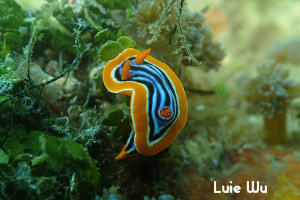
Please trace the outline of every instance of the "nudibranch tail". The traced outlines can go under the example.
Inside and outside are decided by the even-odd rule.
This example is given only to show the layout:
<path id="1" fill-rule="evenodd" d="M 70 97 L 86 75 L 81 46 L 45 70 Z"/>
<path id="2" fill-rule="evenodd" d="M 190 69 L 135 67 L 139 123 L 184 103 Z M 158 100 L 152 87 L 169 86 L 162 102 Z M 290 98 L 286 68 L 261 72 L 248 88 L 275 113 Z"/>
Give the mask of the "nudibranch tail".
<path id="1" fill-rule="evenodd" d="M 138 64 L 142 64 L 143 63 L 145 58 L 150 54 L 151 50 L 151 48 L 148 49 L 144 51 L 135 58 L 135 63 Z"/>
<path id="2" fill-rule="evenodd" d="M 117 156 L 116 158 L 117 160 L 121 160 L 125 158 L 129 155 L 137 152 L 135 145 L 134 136 L 135 138 L 135 132 L 136 131 L 132 130 L 130 135 L 127 141 L 126 145 L 124 145 L 121 151 Z"/>
<path id="3" fill-rule="evenodd" d="M 131 61 L 127 60 L 124 65 L 122 69 L 121 75 L 121 79 L 124 80 L 128 80 L 130 77 L 130 65 L 131 67 L 130 62 Z"/>
<path id="4" fill-rule="evenodd" d="M 126 150 L 126 145 L 124 145 L 121 151 L 116 157 L 115 159 L 117 160 L 121 160 L 127 157 L 129 155 L 127 154 L 125 148 Z"/>
<path id="5" fill-rule="evenodd" d="M 130 48 L 125 50 L 114 59 L 107 63 L 103 71 L 103 79 L 105 87 L 111 92 L 128 95 L 130 96 L 130 109 L 133 128 L 125 146 L 115 159 L 120 160 L 135 152 L 145 155 L 154 155 L 160 152 L 169 146 L 177 136 L 185 125 L 187 118 L 187 114 L 188 110 L 186 96 L 184 89 L 180 80 L 168 65 L 149 55 L 152 49 L 148 49 L 143 52 Z"/>

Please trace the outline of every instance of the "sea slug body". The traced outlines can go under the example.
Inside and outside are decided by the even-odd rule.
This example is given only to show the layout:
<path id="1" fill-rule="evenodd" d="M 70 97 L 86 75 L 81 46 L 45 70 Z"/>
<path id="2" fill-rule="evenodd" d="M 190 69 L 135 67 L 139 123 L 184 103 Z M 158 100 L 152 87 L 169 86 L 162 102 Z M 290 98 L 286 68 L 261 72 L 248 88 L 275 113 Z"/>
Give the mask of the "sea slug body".
<path id="1" fill-rule="evenodd" d="M 150 56 L 151 48 L 142 52 L 135 49 L 127 48 L 114 59 L 108 62 L 105 67 L 103 73 L 103 80 L 106 87 L 110 92 L 128 95 L 131 97 L 130 103 L 130 107 L 133 126 L 133 129 L 126 143 L 119 154 L 115 159 L 120 160 L 126 157 L 130 154 L 137 152 L 144 155 L 155 155 L 170 145 L 185 125 L 187 118 L 187 102 L 185 92 L 181 82 L 177 76 L 168 65 Z"/>

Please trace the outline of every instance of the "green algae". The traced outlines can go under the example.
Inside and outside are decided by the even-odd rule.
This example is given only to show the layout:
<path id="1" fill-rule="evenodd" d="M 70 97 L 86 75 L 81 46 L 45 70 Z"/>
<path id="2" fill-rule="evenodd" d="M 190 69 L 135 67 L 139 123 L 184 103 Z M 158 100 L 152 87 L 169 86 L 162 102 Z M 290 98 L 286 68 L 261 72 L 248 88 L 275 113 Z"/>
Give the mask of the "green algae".
<path id="1" fill-rule="evenodd" d="M 120 123 L 123 118 L 124 115 L 122 110 L 119 108 L 112 108 L 107 114 L 103 117 L 102 122 L 103 125 L 112 126 L 119 126 Z"/>
<path id="2" fill-rule="evenodd" d="M 31 162 L 32 166 L 36 166 L 45 162 L 47 158 L 47 155 L 46 154 L 42 154 L 42 155 L 36 157 L 31 160 Z"/>
<path id="3" fill-rule="evenodd" d="M 65 138 L 57 138 L 52 136 L 48 136 L 42 135 L 40 138 L 41 150 L 47 157 L 46 161 L 52 166 L 55 170 L 60 171 L 63 169 L 78 170 L 79 173 L 82 173 L 82 175 L 91 185 L 95 186 L 99 182 L 100 176 L 98 169 L 96 167 L 94 162 L 87 152 L 84 150 L 83 146 L 69 139 Z"/>
<path id="4" fill-rule="evenodd" d="M 104 29 L 98 32 L 95 36 L 95 40 L 98 42 L 104 42 L 108 40 L 114 40 L 116 36 L 115 37 L 114 33 L 107 28 L 105 29 Z"/>
<path id="5" fill-rule="evenodd" d="M 37 192 L 40 197 L 40 198 L 47 199 L 55 199 L 60 198 L 60 197 L 64 191 L 61 184 L 60 185 L 56 177 L 43 177 L 38 181 L 37 186 L 38 191 Z"/>
<path id="6" fill-rule="evenodd" d="M 0 4 L 1 11 L 0 20 L 0 25 L 4 30 L 6 29 L 10 29 L 17 30 L 21 24 L 22 25 L 24 22 L 24 16 L 25 18 L 24 12 L 18 4 L 13 0 L 9 0 L 5 1 L 1 1 Z"/>
<path id="7" fill-rule="evenodd" d="M 24 147 L 20 142 L 18 139 L 14 138 L 7 138 L 4 143 L 3 146 L 4 149 L 9 157 L 13 158 L 24 152 Z"/>
<path id="8" fill-rule="evenodd" d="M 25 126 L 21 124 L 16 124 L 10 131 L 10 137 L 3 137 L 3 148 L 10 158 L 15 158 L 18 156 L 23 154 L 24 152 L 32 154 L 38 154 L 40 150 L 39 140 L 39 136 L 45 133 L 38 131 L 30 131 L 28 135 L 26 129 L 25 131 Z"/>
<path id="9" fill-rule="evenodd" d="M 136 45 L 135 39 L 134 41 L 131 37 L 126 36 L 122 36 L 117 39 L 117 40 L 121 45 L 123 49 L 132 48 L 134 48 Z"/>
<path id="10" fill-rule="evenodd" d="M 5 56 L 13 51 L 19 51 L 24 45 L 24 39 L 25 33 L 27 29 L 25 25 L 26 25 L 26 22 L 24 21 L 25 17 L 25 13 L 17 3 L 13 0 L 9 0 L 5 1 L 1 1 L 0 4 L 0 30 L 2 34 L 1 33 L 0 45 L 2 46 L 1 51 L 1 58 L 5 58 Z M 23 37 L 18 37 L 21 35 Z"/>
<path id="11" fill-rule="evenodd" d="M 11 137 L 14 138 L 19 141 L 22 141 L 27 135 L 24 125 L 20 124 L 18 124 L 12 128 L 11 133 Z"/>
<path id="12" fill-rule="evenodd" d="M 99 58 L 104 61 L 110 60 L 114 58 L 120 53 L 121 53 L 122 49 L 121 43 L 114 41 L 108 41 L 100 47 L 99 52 Z"/>
<path id="13" fill-rule="evenodd" d="M 25 148 L 25 151 L 31 153 L 31 154 L 35 154 L 39 153 L 40 149 L 39 141 L 39 137 L 44 134 L 42 131 L 37 131 L 33 130 L 29 132 L 28 136 L 24 139 L 23 144 Z"/>
<path id="14" fill-rule="evenodd" d="M 0 151 L 0 165 L 4 164 L 8 164 L 9 162 L 9 157 L 1 148 Z"/>

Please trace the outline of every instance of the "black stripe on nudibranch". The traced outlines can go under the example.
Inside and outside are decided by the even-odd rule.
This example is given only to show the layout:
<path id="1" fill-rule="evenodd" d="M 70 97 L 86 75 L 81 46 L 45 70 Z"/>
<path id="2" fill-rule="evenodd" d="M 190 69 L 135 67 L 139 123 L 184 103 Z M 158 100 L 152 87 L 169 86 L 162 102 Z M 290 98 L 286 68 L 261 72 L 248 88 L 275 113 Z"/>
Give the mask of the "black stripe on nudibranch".
<path id="1" fill-rule="evenodd" d="M 148 142 L 150 145 L 159 141 L 164 137 L 164 135 L 171 126 L 177 119 L 180 113 L 179 108 L 179 102 L 174 85 L 168 76 L 165 72 L 155 65 L 146 61 L 142 64 L 138 65 L 134 62 L 135 57 L 131 57 L 133 58 L 129 58 L 131 66 L 130 69 L 130 78 L 126 80 L 122 80 L 121 77 L 122 68 L 126 60 L 121 64 L 117 68 L 114 73 L 115 79 L 120 82 L 134 81 L 143 85 L 147 88 L 147 98 L 148 102 L 147 105 L 148 111 L 149 125 Z M 160 111 L 165 108 L 170 109 L 172 114 L 170 117 L 165 117 L 160 115 Z M 134 140 L 130 139 L 130 143 Z"/>
<path id="2" fill-rule="evenodd" d="M 126 153 L 129 154 L 136 153 L 137 151 L 135 145 L 134 139 L 135 135 L 135 131 L 133 129 L 132 132 L 131 131 L 128 141 L 127 139 L 126 149 Z"/>

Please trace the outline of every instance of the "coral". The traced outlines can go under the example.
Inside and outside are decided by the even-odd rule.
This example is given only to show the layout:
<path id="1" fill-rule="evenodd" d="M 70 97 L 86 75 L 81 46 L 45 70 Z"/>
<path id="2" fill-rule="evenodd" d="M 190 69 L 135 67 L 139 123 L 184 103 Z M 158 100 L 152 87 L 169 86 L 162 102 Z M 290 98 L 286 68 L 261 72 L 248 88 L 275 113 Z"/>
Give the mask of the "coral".
<path id="1" fill-rule="evenodd" d="M 185 147 L 190 158 L 190 161 L 199 171 L 202 174 L 206 177 L 210 177 L 217 178 L 223 177 L 233 173 L 240 167 L 237 163 L 233 163 L 232 156 L 240 147 L 247 143 L 241 140 L 237 140 L 238 142 L 235 141 L 238 136 L 236 133 L 236 135 L 231 131 L 222 130 L 223 129 L 217 129 L 215 134 L 210 136 L 205 132 L 201 133 L 201 135 L 197 135 L 194 139 L 186 142 Z M 203 152 L 199 156 L 198 152 Z"/>
<path id="2" fill-rule="evenodd" d="M 183 34 L 186 36 L 188 44 L 191 45 L 190 49 L 193 53 L 196 59 L 204 63 L 205 66 L 209 69 L 217 69 L 221 66 L 221 62 L 225 56 L 224 52 L 221 48 L 219 43 L 213 41 L 213 35 L 208 26 L 204 24 L 204 18 L 201 12 L 194 12 L 186 15 L 182 20 L 182 24 Z M 189 59 L 184 57 L 183 63 L 188 65 Z"/>
<path id="3" fill-rule="evenodd" d="M 251 103 L 253 109 L 257 112 L 263 114 L 264 118 L 264 125 L 267 132 L 266 141 L 273 143 L 284 143 L 287 141 L 286 134 L 286 111 L 289 101 L 297 96 L 299 90 L 297 84 L 293 81 L 288 78 L 288 69 L 274 62 L 269 63 L 271 64 L 262 64 L 257 67 L 257 71 L 258 73 L 257 77 L 251 79 L 246 83 L 245 88 L 245 97 L 247 101 Z"/>
<path id="4" fill-rule="evenodd" d="M 300 51 L 299 47 L 300 45 L 300 38 L 296 36 L 295 37 L 291 37 L 286 39 L 286 40 L 279 42 L 276 43 L 272 45 L 268 52 L 268 55 L 278 63 L 287 64 L 298 65 L 300 64 L 300 60 L 298 56 Z"/>
<path id="5" fill-rule="evenodd" d="M 195 64 L 194 59 L 206 66 L 210 69 L 219 67 L 221 61 L 224 57 L 224 53 L 219 44 L 212 41 L 212 34 L 209 29 L 204 23 L 205 18 L 201 12 L 190 12 L 184 8 L 180 19 L 181 25 L 182 33 L 178 33 L 179 29 L 177 22 L 177 18 L 179 14 L 177 9 L 174 2 L 165 0 L 164 1 L 156 0 L 151 1 L 138 1 L 135 11 L 134 19 L 128 18 L 126 23 L 131 24 L 128 26 L 124 26 L 125 31 L 134 38 L 138 46 L 145 48 L 151 48 L 154 56 L 162 60 L 172 67 L 177 72 L 184 65 L 190 64 L 191 65 Z"/>

